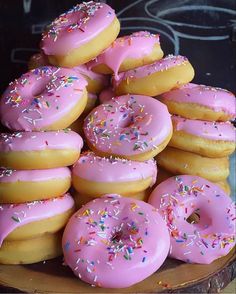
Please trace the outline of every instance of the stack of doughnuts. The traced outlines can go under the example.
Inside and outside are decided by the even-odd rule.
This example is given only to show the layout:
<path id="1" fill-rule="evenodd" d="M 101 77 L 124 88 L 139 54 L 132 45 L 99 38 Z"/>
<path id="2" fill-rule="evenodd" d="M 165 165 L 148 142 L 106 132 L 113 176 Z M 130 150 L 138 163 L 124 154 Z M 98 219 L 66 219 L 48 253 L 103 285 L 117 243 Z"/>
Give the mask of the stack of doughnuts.
<path id="1" fill-rule="evenodd" d="M 159 98 L 162 103 L 166 104 L 172 116 L 173 130 L 173 135 L 167 147 L 162 153 L 158 154 L 157 159 L 159 166 L 172 175 L 187 174 L 200 176 L 218 184 L 230 194 L 230 188 L 226 178 L 229 176 L 229 156 L 235 151 L 235 130 L 233 125 L 230 121 L 234 120 L 235 116 L 235 96 L 230 92 L 223 89 L 190 83 L 177 89 L 175 89 L 161 95 Z"/>
<path id="2" fill-rule="evenodd" d="M 75 207 L 73 198 L 67 192 L 71 185 L 71 172 L 68 166 L 72 165 L 79 157 L 83 142 L 82 138 L 77 133 L 65 129 L 83 112 L 87 101 L 86 80 L 74 70 L 58 68 L 50 66 L 46 66 L 31 70 L 9 84 L 2 96 L 0 107 L 1 122 L 10 132 L 0 133 L 0 160 L 2 169 L 0 171 L 0 263 L 7 264 L 33 263 L 59 256 L 61 252 L 61 243 L 62 231 L 73 212 Z"/>
<path id="3" fill-rule="evenodd" d="M 30 59 L 28 72 L 9 84 L 0 101 L 0 118 L 3 125 L 8 131 L 0 134 L 0 163 L 3 168 L 0 174 L 0 263 L 13 264 L 36 262 L 58 256 L 63 251 L 66 263 L 80 279 L 95 286 L 114 288 L 128 287 L 141 281 L 156 271 L 163 263 L 168 255 L 189 262 L 179 256 L 179 249 L 170 255 L 174 243 L 170 229 L 176 204 L 173 199 L 196 197 L 199 191 L 208 197 L 221 197 L 225 208 L 232 204 L 220 188 L 213 186 L 213 191 L 208 189 L 212 184 L 199 177 L 199 185 L 195 185 L 197 179 L 187 178 L 177 182 L 178 191 L 172 182 L 168 185 L 156 190 L 147 203 L 151 192 L 158 178 L 170 177 L 168 173 L 159 175 L 155 157 L 161 166 L 164 153 L 169 152 L 168 158 L 175 150 L 196 156 L 206 163 L 201 175 L 217 182 L 224 180 L 228 175 L 228 156 L 234 149 L 233 130 L 229 122 L 234 116 L 231 112 L 233 95 L 225 91 L 218 97 L 218 90 L 212 89 L 214 96 L 204 100 L 208 101 L 204 107 L 196 102 L 199 98 L 190 99 L 192 111 L 186 110 L 191 116 L 186 116 L 182 106 L 174 108 L 181 110 L 175 112 L 166 98 L 177 92 L 182 99 L 182 91 L 195 89 L 190 83 L 194 76 L 194 70 L 187 57 L 169 55 L 164 57 L 159 36 L 146 32 L 137 32 L 127 36 L 117 38 L 120 30 L 120 24 L 113 9 L 104 3 L 89 1 L 77 5 L 54 20 L 44 31 L 40 45 L 41 52 Z M 218 239 L 219 224 L 227 212 L 219 215 L 219 221 L 205 239 L 217 239 L 217 251 L 211 259 L 193 259 L 194 262 L 207 263 L 228 253 L 235 243 L 232 234 L 234 215 L 229 209 L 227 223 L 222 227 L 228 235 Z M 173 168 L 182 157 L 174 153 Z M 220 251 L 219 246 L 221 240 L 226 249 Z M 182 238 L 182 232 L 178 231 L 178 240 Z M 80 209 L 74 213 L 75 203 Z M 213 159 L 215 167 L 209 165 Z M 65 230 L 61 242 L 62 231 L 65 226 Z M 194 174 L 189 168 L 186 173 Z M 97 106 L 97 96 L 101 102 Z M 210 220 L 203 217 L 202 222 Z M 69 188 L 74 198 L 68 192 Z M 227 224 L 232 226 L 227 230 Z M 210 104 L 211 99 L 215 104 Z"/>

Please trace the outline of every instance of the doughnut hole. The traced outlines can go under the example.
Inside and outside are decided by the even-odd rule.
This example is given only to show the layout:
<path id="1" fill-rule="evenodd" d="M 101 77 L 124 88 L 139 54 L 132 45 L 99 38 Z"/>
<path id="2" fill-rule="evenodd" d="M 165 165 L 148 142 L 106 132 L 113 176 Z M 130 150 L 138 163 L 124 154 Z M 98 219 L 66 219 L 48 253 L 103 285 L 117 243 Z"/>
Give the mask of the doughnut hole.
<path id="1" fill-rule="evenodd" d="M 201 208 L 197 208 L 199 209 L 195 209 L 186 219 L 186 221 L 190 224 L 197 227 L 196 228 L 196 229 L 201 230 L 203 230 L 208 227 L 212 224 L 211 218 L 208 215 L 207 211 Z"/>

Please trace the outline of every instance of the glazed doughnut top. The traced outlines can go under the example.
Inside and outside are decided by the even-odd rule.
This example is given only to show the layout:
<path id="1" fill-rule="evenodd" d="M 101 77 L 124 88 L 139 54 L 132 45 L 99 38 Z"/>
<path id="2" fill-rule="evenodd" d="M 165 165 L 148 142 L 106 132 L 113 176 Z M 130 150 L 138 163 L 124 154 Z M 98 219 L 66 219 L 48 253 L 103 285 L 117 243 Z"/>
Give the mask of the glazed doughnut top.
<path id="1" fill-rule="evenodd" d="M 1 122 L 7 127 L 13 130 L 20 131 L 28 131 L 39 130 L 50 125 L 64 117 L 80 100 L 84 94 L 87 83 L 83 76 L 71 69 L 52 67 L 51 65 L 34 69 L 22 75 L 21 77 L 10 83 L 8 87 L 4 93 L 0 102 L 0 110 Z"/>
<path id="2" fill-rule="evenodd" d="M 84 133 L 89 142 L 97 149 L 103 152 L 112 153 L 118 155 L 130 155 L 143 153 L 153 150 L 167 138 L 172 130 L 172 125 L 169 112 L 164 104 L 151 97 L 139 95 L 123 95 L 125 96 L 116 97 L 104 104 L 102 104 L 92 110 L 85 120 L 84 127 Z"/>
<path id="3" fill-rule="evenodd" d="M 152 181 L 151 186 L 156 182 L 157 170 L 156 162 L 152 159 L 144 162 L 139 162 L 123 159 L 110 157 L 110 158 L 101 157 L 97 156 L 92 152 L 82 153 L 77 163 L 76 162 L 73 167 L 73 173 L 77 176 L 84 179 L 96 182 L 118 182 L 137 181 L 151 177 Z"/>
<path id="4" fill-rule="evenodd" d="M 17 228 L 32 222 L 40 221 L 40 220 L 49 218 L 54 216 L 65 212 L 70 209 L 72 209 L 74 205 L 74 201 L 70 194 L 68 193 L 60 197 L 44 200 L 30 202 L 19 204 L 4 204 L 0 205 L 0 247 L 6 237 L 13 231 Z"/>
<path id="5" fill-rule="evenodd" d="M 106 4 L 92 1 L 91 1 L 78 4 L 74 7 L 68 11 L 62 14 L 51 23 L 43 34 L 41 44 L 41 48 L 46 55 L 64 55 L 73 49 L 77 48 L 83 44 L 88 42 L 95 37 L 110 25 L 115 18 L 115 13 L 113 9 Z"/>
<path id="6" fill-rule="evenodd" d="M 65 149 L 76 150 L 80 151 L 83 146 L 83 141 L 81 137 L 76 132 L 70 131 L 67 128 L 66 130 L 46 132 L 26 132 L 4 133 L 0 133 L 0 152 L 21 151 L 33 151 L 54 150 L 61 150 Z"/>
<path id="7" fill-rule="evenodd" d="M 179 87 L 179 89 L 174 89 L 168 92 L 161 95 L 160 97 L 164 100 L 168 101 L 173 101 L 181 103 L 188 103 L 199 104 L 207 107 L 217 112 L 222 111 L 228 113 L 234 117 L 236 116 L 236 102 L 234 94 L 224 89 L 213 87 L 191 83 Z"/>
<path id="8" fill-rule="evenodd" d="M 189 134 L 193 135 L 207 139 L 217 141 L 235 141 L 235 129 L 233 125 L 229 122 L 213 122 L 198 120 L 193 120 L 187 119 L 173 115 L 172 117 L 172 121 L 174 126 L 174 130 L 179 131 L 183 131 Z"/>

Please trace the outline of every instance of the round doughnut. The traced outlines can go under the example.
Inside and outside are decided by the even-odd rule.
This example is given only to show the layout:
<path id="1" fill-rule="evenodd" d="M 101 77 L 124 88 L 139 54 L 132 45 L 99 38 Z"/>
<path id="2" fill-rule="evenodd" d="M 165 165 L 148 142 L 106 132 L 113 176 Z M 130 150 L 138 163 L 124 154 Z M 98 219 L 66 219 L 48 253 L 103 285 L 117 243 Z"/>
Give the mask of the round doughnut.
<path id="1" fill-rule="evenodd" d="M 72 174 L 72 183 L 76 191 L 83 195 L 86 195 L 94 198 L 99 197 L 105 194 L 119 194 L 123 196 L 131 196 L 136 198 L 136 193 L 139 193 L 154 185 L 156 181 L 157 171 L 156 163 L 153 159 L 143 162 L 139 162 L 116 158 L 104 158 L 97 156 L 92 152 L 85 152 L 87 153 L 82 153 L 78 161 L 73 165 Z"/>
<path id="2" fill-rule="evenodd" d="M 21 203 L 58 197 L 64 194 L 69 190 L 71 183 L 71 174 L 70 169 L 66 167 L 51 169 L 41 170 L 14 170 L 4 169 L 0 170 L 0 204 L 5 203 Z"/>
<path id="3" fill-rule="evenodd" d="M 152 206 L 144 202 L 128 198 L 118 197 L 118 195 L 110 194 L 94 200 L 88 203 L 75 213 L 69 221 L 65 229 L 62 242 L 65 261 L 67 265 L 71 268 L 75 275 L 85 282 L 97 286 L 107 288 L 121 288 L 128 287 L 145 279 L 157 270 L 165 260 L 169 250 L 169 234 L 166 226 L 163 220 Z"/>
<path id="4" fill-rule="evenodd" d="M 14 241 L 31 239 L 40 237 L 49 233 L 52 234 L 60 231 L 66 224 L 68 220 L 74 211 L 74 199 L 68 194 L 63 195 L 63 196 L 47 200 L 43 200 L 24 203 L 15 205 L 16 204 L 1 204 L 0 217 L 0 252 L 1 250 L 1 246 L 7 241 Z"/>
<path id="5" fill-rule="evenodd" d="M 72 68 L 74 70 L 83 76 L 86 80 L 88 84 L 87 86 L 87 90 L 89 93 L 98 94 L 106 87 L 110 84 L 109 83 L 110 77 L 109 76 L 93 72 L 94 71 L 90 70 L 86 64 L 78 66 Z"/>
<path id="6" fill-rule="evenodd" d="M 96 72 L 104 74 L 110 74 L 114 73 L 116 77 L 118 72 L 122 72 L 126 71 L 148 64 L 150 64 L 162 58 L 163 56 L 163 52 L 160 45 L 159 35 L 154 35 L 149 32 L 145 31 L 139 31 L 141 32 L 136 32 L 129 35 L 118 38 L 103 52 L 93 60 L 88 63 L 89 68 Z"/>
<path id="7" fill-rule="evenodd" d="M 212 122 L 197 120 L 191 120 L 176 116 L 172 116 L 173 130 L 173 134 L 171 139 L 168 145 L 179 149 L 199 154 L 208 157 L 216 158 L 220 157 L 224 157 L 228 156 L 234 152 L 235 148 L 235 129 L 233 125 L 229 122 Z"/>
<path id="8" fill-rule="evenodd" d="M 204 179 L 196 176 L 183 175 L 170 178 L 156 187 L 149 199 L 149 203 L 155 207 L 162 216 L 166 223 L 169 229 L 171 244 L 169 255 L 173 258 L 192 263 L 209 264 L 219 258 L 228 254 L 235 244 L 235 221 L 236 217 L 235 212 L 235 206 L 231 199 L 219 187 Z M 195 224 L 188 221 L 193 214 L 198 214 L 198 220 Z"/>
<path id="9" fill-rule="evenodd" d="M 142 95 L 155 96 L 171 90 L 172 89 L 180 86 L 189 82 L 193 79 L 194 75 L 194 70 L 192 66 L 186 57 L 170 55 L 149 65 L 145 65 L 136 69 L 127 71 L 119 74 L 117 80 L 113 79 L 113 86 L 114 86 L 116 95 L 131 94 L 138 94 Z"/>
<path id="10" fill-rule="evenodd" d="M 84 133 L 90 148 L 100 156 L 115 156 L 137 161 L 144 161 L 152 158 L 166 147 L 172 135 L 172 123 L 166 106 L 155 99 L 147 96 L 133 95 L 125 95 L 113 99 L 106 104 L 102 104 L 98 106 L 86 117 L 84 125 Z"/>
<path id="11" fill-rule="evenodd" d="M 154 190 L 156 186 L 163 182 L 169 178 L 174 176 L 174 174 L 167 171 L 162 168 L 158 167 L 158 175 L 157 180 L 155 184 L 152 188 L 152 190 Z M 229 184 L 227 180 L 221 180 L 223 181 L 215 182 L 214 183 L 214 184 L 220 187 L 226 194 L 230 196 L 231 192 L 231 189 Z M 176 173 L 175 175 L 177 175 Z"/>
<path id="12" fill-rule="evenodd" d="M 70 69 L 58 68 L 49 66 L 37 68 L 26 73 L 16 80 L 9 84 L 0 101 L 0 115 L 2 124 L 11 130 L 22 131 L 57 130 L 67 128 L 71 123 L 77 119 L 84 110 L 87 102 L 86 80 L 81 75 Z"/>
<path id="13" fill-rule="evenodd" d="M 99 197 L 96 197 L 90 196 L 83 194 L 81 194 L 74 190 L 72 194 L 73 197 L 75 201 L 76 208 L 79 209 L 84 205 L 91 201 Z M 152 190 L 149 188 L 145 190 L 131 195 L 132 194 L 125 196 L 127 197 L 135 200 L 139 200 L 142 201 L 147 202 Z"/>
<path id="14" fill-rule="evenodd" d="M 174 174 L 186 174 L 199 176 L 208 179 L 209 181 L 216 182 L 224 180 L 229 176 L 229 161 L 228 157 L 214 158 L 203 157 L 203 156 L 171 147 L 167 147 L 166 149 L 159 154 L 156 158 L 158 165 L 170 172 Z"/>
<path id="15" fill-rule="evenodd" d="M 62 232 L 51 234 L 45 234 L 39 237 L 31 239 L 20 240 L 8 241 L 4 241 L 0 249 L 0 264 L 30 264 L 55 258 L 62 254 L 61 242 L 62 236 Z"/>
<path id="16" fill-rule="evenodd" d="M 110 87 L 105 89 L 99 94 L 99 98 L 100 104 L 106 103 L 114 97 L 115 97 L 115 94 L 113 89 L 111 88 L 113 87 Z"/>
<path id="17" fill-rule="evenodd" d="M 50 64 L 66 67 L 72 67 L 83 64 L 91 60 L 101 53 L 105 49 L 115 40 L 120 30 L 120 24 L 116 16 L 114 11 L 111 7 L 104 3 L 89 1 L 78 4 L 68 11 L 62 14 L 51 23 L 43 34 L 41 44 L 41 48 L 46 56 L 47 54 Z"/>
<path id="18" fill-rule="evenodd" d="M 46 55 L 45 55 L 41 52 L 42 53 L 37 53 L 31 56 L 28 62 L 28 69 L 31 70 L 42 66 L 49 65 L 49 61 L 47 59 Z"/>
<path id="19" fill-rule="evenodd" d="M 39 169 L 45 169 L 63 167 L 73 165 L 79 157 L 81 148 L 83 147 L 83 140 L 78 134 L 72 131 L 62 130 L 63 131 L 47 132 L 26 132 L 4 133 L 0 133 L 0 159 L 1 165 L 7 168 L 20 170 Z"/>
<path id="20" fill-rule="evenodd" d="M 233 120 L 236 115 L 236 110 L 235 98 L 234 94 L 224 89 L 190 83 L 180 87 L 179 89 L 174 89 L 169 92 L 163 94 L 159 97 L 161 102 L 165 103 L 169 109 L 170 113 L 175 114 L 191 119 L 195 119 L 211 121 L 224 121 Z"/>

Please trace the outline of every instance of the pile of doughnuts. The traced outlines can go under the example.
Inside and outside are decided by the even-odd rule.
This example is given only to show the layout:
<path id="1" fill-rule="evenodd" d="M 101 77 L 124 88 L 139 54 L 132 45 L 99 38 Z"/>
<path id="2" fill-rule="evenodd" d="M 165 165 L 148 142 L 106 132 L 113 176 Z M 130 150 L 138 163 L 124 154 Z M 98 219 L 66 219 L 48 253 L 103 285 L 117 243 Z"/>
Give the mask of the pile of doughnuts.
<path id="1" fill-rule="evenodd" d="M 219 183 L 228 176 L 228 157 L 234 150 L 234 130 L 229 121 L 234 117 L 233 106 L 235 102 L 232 94 L 224 90 L 190 84 L 194 76 L 194 69 L 186 57 L 169 55 L 165 57 L 160 45 L 160 36 L 145 32 L 137 32 L 127 36 L 117 38 L 120 30 L 120 24 L 113 9 L 104 3 L 89 1 L 77 5 L 54 20 L 43 33 L 40 45 L 41 52 L 31 57 L 28 72 L 9 84 L 0 101 L 0 118 L 5 130 L 0 136 L 0 257 L 0 263 L 6 264 L 33 263 L 59 256 L 63 250 L 65 262 L 78 278 L 94 286 L 109 288 L 124 288 L 140 282 L 158 270 L 168 256 L 186 262 L 209 263 L 226 254 L 234 247 L 235 212 L 231 198 L 219 187 L 203 178 Z M 183 171 L 174 168 L 189 157 L 192 164 L 205 165 L 193 171 L 187 165 Z M 166 171 L 159 172 L 154 157 Z M 170 167 L 163 164 L 166 152 L 169 162 Z M 190 175 L 170 177 L 169 173 Z M 196 214 L 200 219 L 192 221 Z M 214 167 L 209 163 L 214 160 Z"/>
<path id="2" fill-rule="evenodd" d="M 167 105 L 169 111 L 172 115 L 173 131 L 173 135 L 166 149 L 156 157 L 160 167 L 173 175 L 187 174 L 200 176 L 216 183 L 230 194 L 230 187 L 227 181 L 229 174 L 229 156 L 234 152 L 235 146 L 235 130 L 233 124 L 229 121 L 235 119 L 235 96 L 230 92 L 223 89 L 190 83 L 163 94 L 159 98 L 161 102 Z"/>

